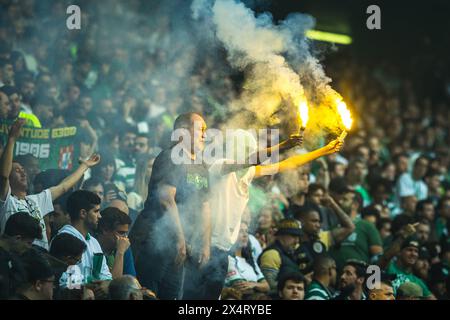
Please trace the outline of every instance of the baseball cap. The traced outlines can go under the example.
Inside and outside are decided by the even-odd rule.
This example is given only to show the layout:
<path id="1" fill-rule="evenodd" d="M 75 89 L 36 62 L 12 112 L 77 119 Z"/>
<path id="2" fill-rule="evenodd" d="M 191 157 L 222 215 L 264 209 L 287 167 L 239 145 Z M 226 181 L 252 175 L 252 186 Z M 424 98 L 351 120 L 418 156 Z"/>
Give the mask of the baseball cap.
<path id="1" fill-rule="evenodd" d="M 414 248 L 420 249 L 419 242 L 417 238 L 413 236 L 408 238 L 403 242 L 403 243 L 401 247 L 402 250 L 408 247 L 416 247 Z"/>
<path id="2" fill-rule="evenodd" d="M 302 234 L 301 225 L 300 221 L 299 221 L 295 219 L 283 219 L 278 223 L 276 235 L 288 235 L 301 236 Z"/>

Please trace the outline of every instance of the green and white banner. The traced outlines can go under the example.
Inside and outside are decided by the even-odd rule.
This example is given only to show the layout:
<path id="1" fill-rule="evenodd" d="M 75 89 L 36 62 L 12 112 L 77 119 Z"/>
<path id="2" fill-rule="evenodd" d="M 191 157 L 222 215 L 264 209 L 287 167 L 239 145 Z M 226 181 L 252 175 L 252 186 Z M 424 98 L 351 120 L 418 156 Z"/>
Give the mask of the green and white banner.
<path id="1" fill-rule="evenodd" d="M 69 127 L 49 129 L 27 127 L 23 127 L 19 138 L 16 142 L 14 150 L 14 157 L 20 155 L 31 154 L 39 159 L 40 170 L 55 169 L 64 169 L 71 170 L 77 163 L 79 155 L 78 145 L 74 142 L 77 132 L 77 127 Z M 6 145 L 9 129 L 13 122 L 0 121 L 0 137 L 3 147 Z"/>

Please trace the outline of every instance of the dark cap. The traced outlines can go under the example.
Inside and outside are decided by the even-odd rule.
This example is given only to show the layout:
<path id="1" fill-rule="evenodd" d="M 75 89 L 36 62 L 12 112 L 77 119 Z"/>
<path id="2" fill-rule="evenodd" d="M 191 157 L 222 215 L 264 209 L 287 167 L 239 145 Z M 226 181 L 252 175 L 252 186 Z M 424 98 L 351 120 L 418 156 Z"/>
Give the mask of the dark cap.
<path id="1" fill-rule="evenodd" d="M 299 221 L 295 219 L 283 219 L 279 223 L 278 222 L 276 235 L 288 235 L 301 236 L 302 234 L 301 225 L 300 221 Z"/>
<path id="2" fill-rule="evenodd" d="M 402 250 L 409 247 L 414 247 L 418 249 L 420 248 L 419 243 L 419 242 L 416 237 L 408 237 L 403 243 L 401 247 Z"/>

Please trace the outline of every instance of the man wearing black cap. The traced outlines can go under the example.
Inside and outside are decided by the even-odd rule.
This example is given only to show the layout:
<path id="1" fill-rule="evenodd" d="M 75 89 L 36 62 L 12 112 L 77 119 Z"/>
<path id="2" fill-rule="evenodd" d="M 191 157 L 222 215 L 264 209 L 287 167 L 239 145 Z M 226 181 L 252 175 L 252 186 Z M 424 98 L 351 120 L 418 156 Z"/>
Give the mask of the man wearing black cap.
<path id="1" fill-rule="evenodd" d="M 264 250 L 259 259 L 259 264 L 263 273 L 269 284 L 272 292 L 273 291 L 277 290 L 277 284 L 279 276 L 288 272 L 298 272 L 300 271 L 298 263 L 294 253 L 298 246 L 301 234 L 301 225 L 299 221 L 294 219 L 284 219 L 278 224 L 275 242 Z"/>
<path id="2" fill-rule="evenodd" d="M 403 243 L 400 251 L 397 256 L 397 259 L 390 262 L 387 268 L 387 273 L 392 275 L 396 275 L 398 277 L 392 282 L 395 290 L 397 290 L 403 283 L 408 282 L 412 282 L 418 284 L 422 288 L 424 297 L 430 299 L 436 299 L 430 291 L 427 286 L 420 278 L 416 277 L 413 273 L 413 268 L 417 261 L 419 256 L 419 243 L 416 237 L 408 237 Z"/>

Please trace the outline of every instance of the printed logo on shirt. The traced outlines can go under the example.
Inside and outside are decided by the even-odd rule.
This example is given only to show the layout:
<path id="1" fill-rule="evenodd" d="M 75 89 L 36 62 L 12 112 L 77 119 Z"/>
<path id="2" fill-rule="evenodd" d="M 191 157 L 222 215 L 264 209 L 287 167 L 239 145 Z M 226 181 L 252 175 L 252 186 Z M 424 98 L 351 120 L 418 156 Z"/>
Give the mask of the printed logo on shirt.
<path id="1" fill-rule="evenodd" d="M 208 187 L 208 179 L 205 177 L 201 176 L 197 174 L 192 174 L 188 173 L 187 176 L 187 181 L 189 184 L 193 184 L 198 190 L 204 189 Z"/>

